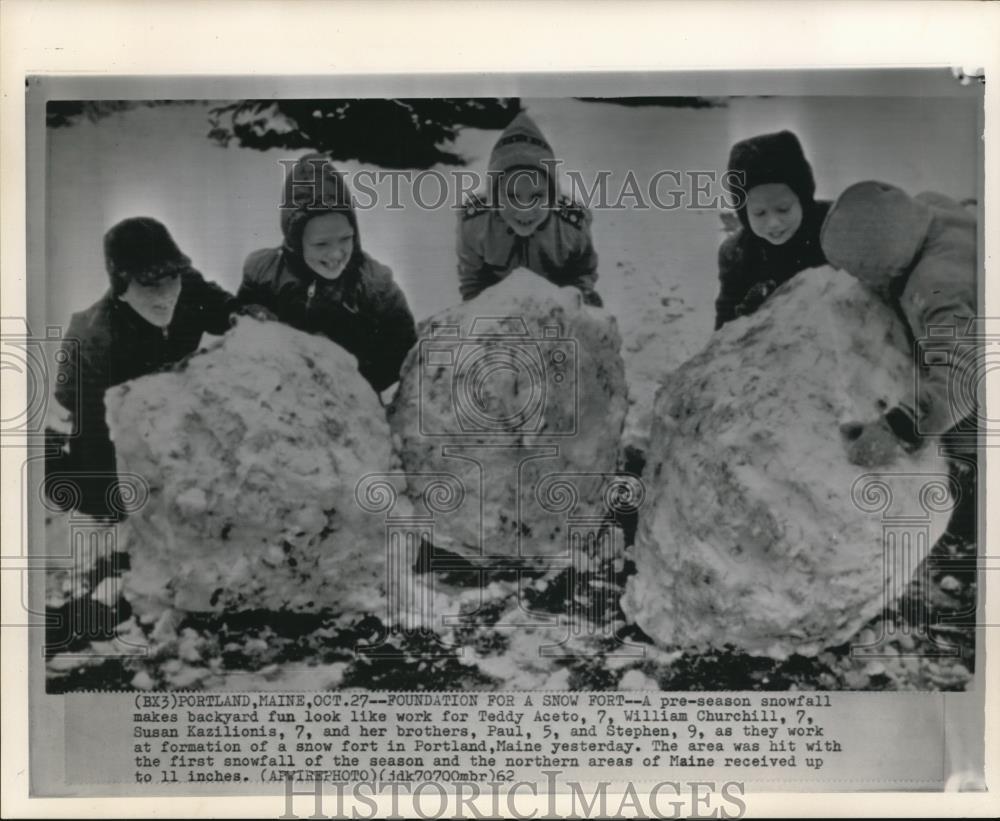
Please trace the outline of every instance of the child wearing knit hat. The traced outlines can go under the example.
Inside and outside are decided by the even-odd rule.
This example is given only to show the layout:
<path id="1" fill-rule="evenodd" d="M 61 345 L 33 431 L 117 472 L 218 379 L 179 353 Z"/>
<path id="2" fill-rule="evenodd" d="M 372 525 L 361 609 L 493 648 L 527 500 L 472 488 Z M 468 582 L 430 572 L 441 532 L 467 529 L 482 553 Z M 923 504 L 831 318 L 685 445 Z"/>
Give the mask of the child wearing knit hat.
<path id="1" fill-rule="evenodd" d="M 736 143 L 731 150 L 726 178 L 727 189 L 737 200 L 740 229 L 721 244 L 718 255 L 720 290 L 716 303 L 715 330 L 739 316 L 753 313 L 776 288 L 800 271 L 826 264 L 818 234 L 831 203 L 814 199 L 815 184 L 811 168 L 795 135 L 789 130 L 755 137 Z"/>
<path id="2" fill-rule="evenodd" d="M 982 384 L 981 357 L 975 349 L 982 341 L 966 335 L 977 312 L 977 216 L 946 195 L 928 191 L 912 197 L 898 187 L 879 181 L 865 181 L 848 187 L 835 202 L 822 228 L 821 243 L 831 265 L 846 271 L 886 299 L 906 319 L 914 340 L 926 346 L 924 360 L 916 362 L 919 370 L 912 402 L 904 402 L 873 419 L 844 427 L 849 459 L 863 467 L 876 467 L 891 463 L 900 450 L 919 447 L 925 437 L 975 431 L 980 410 L 975 405 L 975 387 Z M 975 456 L 974 447 L 964 455 Z"/>
<path id="3" fill-rule="evenodd" d="M 491 153 L 488 167 L 493 189 L 486 194 L 474 195 L 467 200 L 459 217 L 457 250 L 460 294 L 467 301 L 500 281 L 516 268 L 528 268 L 558 286 L 573 286 L 580 289 L 586 303 L 599 306 L 603 303 L 594 288 L 597 277 L 597 258 L 590 231 L 591 215 L 586 209 L 559 195 L 553 173 L 556 162 L 553 150 L 532 119 L 522 112 L 505 129 Z"/>

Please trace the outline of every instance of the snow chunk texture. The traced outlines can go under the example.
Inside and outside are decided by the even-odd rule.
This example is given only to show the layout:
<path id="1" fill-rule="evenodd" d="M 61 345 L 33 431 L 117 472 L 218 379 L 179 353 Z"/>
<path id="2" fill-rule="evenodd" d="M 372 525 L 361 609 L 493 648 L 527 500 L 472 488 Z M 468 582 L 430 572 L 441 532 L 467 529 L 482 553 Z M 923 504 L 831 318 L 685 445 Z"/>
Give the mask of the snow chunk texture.
<path id="1" fill-rule="evenodd" d="M 628 582 L 622 608 L 652 639 L 665 646 L 721 647 L 728 644 L 748 653 L 782 658 L 794 653 L 806 655 L 845 642 L 888 603 L 883 591 L 893 581 L 883 569 L 884 531 L 892 516 L 922 516 L 931 545 L 943 533 L 950 504 L 946 463 L 927 448 L 913 457 L 900 452 L 891 466 L 871 472 L 848 463 L 840 424 L 873 420 L 913 391 L 913 361 L 902 321 L 876 296 L 843 272 L 824 267 L 801 273 L 778 290 L 759 312 L 725 325 L 702 352 L 664 378 L 656 396 L 648 462 L 644 476 L 648 497 L 641 511 L 634 556 L 637 572 Z"/>
<path id="2" fill-rule="evenodd" d="M 472 301 L 444 310 L 420 326 L 420 340 L 403 364 L 400 386 L 389 415 L 394 444 L 407 475 L 407 489 L 413 504 L 432 507 L 435 544 L 476 560 L 486 555 L 548 557 L 567 552 L 567 521 L 572 517 L 599 517 L 605 510 L 604 496 L 615 469 L 628 401 L 617 323 L 607 312 L 584 305 L 576 288 L 558 288 L 530 271 L 519 270 Z M 453 488 L 445 503 L 434 505 L 426 490 L 439 481 Z"/>
<path id="3" fill-rule="evenodd" d="M 120 469 L 141 475 L 149 484 L 149 501 L 124 522 L 132 561 L 125 592 L 140 615 L 153 616 L 166 606 L 189 611 L 293 610 L 378 613 L 384 594 L 385 540 L 383 519 L 361 509 L 355 498 L 356 485 L 367 473 L 388 471 L 391 457 L 389 430 L 377 396 L 358 373 L 355 359 L 327 338 L 303 333 L 282 324 L 243 318 L 229 333 L 169 372 L 146 376 L 107 391 L 105 402 Z"/>

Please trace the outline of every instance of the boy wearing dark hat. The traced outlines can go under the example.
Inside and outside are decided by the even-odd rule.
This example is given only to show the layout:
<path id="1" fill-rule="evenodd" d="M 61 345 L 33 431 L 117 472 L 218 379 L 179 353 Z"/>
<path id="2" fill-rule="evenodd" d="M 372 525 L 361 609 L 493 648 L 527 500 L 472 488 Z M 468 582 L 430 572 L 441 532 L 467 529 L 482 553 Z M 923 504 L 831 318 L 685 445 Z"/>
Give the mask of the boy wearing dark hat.
<path id="1" fill-rule="evenodd" d="M 839 197 L 822 227 L 821 242 L 830 264 L 851 274 L 888 300 L 906 318 L 914 339 L 932 341 L 935 361 L 932 367 L 922 367 L 913 403 L 903 403 L 872 420 L 843 430 L 848 439 L 848 457 L 855 463 L 870 468 L 890 463 L 902 448 L 911 449 L 920 445 L 923 435 L 942 436 L 976 413 L 962 395 L 965 388 L 979 385 L 978 367 L 980 359 L 966 334 L 976 313 L 977 261 L 977 225 L 975 215 L 943 194 L 928 192 L 912 197 L 893 185 L 873 180 L 852 185 Z M 962 428 L 976 430 L 974 419 Z"/>
<path id="2" fill-rule="evenodd" d="M 360 372 L 379 394 L 398 380 L 400 367 L 408 351 L 416 342 L 415 322 L 404 295 L 394 281 L 391 270 L 368 255 L 362 249 L 352 197 L 344 179 L 324 154 L 310 154 L 297 161 L 286 173 L 280 216 L 283 246 L 254 251 L 244 263 L 243 280 L 237 296 L 242 304 L 262 306 L 283 322 L 306 332 L 323 334 L 357 357 Z"/>
<path id="3" fill-rule="evenodd" d="M 740 229 L 721 244 L 718 255 L 720 290 L 716 303 L 715 330 L 737 317 L 753 313 L 773 291 L 800 271 L 826 263 L 819 240 L 819 231 L 830 206 L 830 202 L 814 200 L 815 184 L 811 168 L 795 135 L 789 130 L 750 138 L 733 145 L 729 160 L 726 187 L 736 200 Z"/>
<path id="4" fill-rule="evenodd" d="M 586 303 L 599 306 L 603 303 L 594 288 L 597 277 L 597 257 L 591 237 L 591 216 L 588 210 L 559 195 L 553 174 L 556 161 L 552 148 L 530 117 L 521 112 L 506 128 L 494 147 L 489 160 L 490 192 L 468 198 L 459 217 L 457 242 L 459 286 L 463 300 L 469 300 L 503 279 L 516 268 L 528 268 L 558 286 L 574 286 L 580 290 Z"/>
<path id="5" fill-rule="evenodd" d="M 83 512 L 102 517 L 116 514 L 112 495 L 116 478 L 115 454 L 105 419 L 104 392 L 110 387 L 156 371 L 177 362 L 197 349 L 203 333 L 222 334 L 229 328 L 236 298 L 205 279 L 191 265 L 190 259 L 182 253 L 164 225 L 150 217 L 134 217 L 116 224 L 104 236 L 105 265 L 111 282 L 110 290 L 90 308 L 71 316 L 54 397 L 70 414 L 76 435 L 68 437 L 65 451 L 53 465 L 77 484 L 79 495 L 73 506 Z M 78 359 L 68 345 L 78 344 Z"/>

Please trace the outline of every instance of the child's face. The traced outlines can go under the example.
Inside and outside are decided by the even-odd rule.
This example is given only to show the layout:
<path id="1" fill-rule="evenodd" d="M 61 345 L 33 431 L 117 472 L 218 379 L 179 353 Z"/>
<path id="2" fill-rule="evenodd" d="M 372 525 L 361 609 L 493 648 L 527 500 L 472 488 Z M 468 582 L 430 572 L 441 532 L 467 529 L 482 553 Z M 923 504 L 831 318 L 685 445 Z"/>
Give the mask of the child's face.
<path id="1" fill-rule="evenodd" d="M 520 236 L 530 236 L 547 217 L 546 201 L 548 192 L 547 177 L 542 171 L 535 169 L 518 169 L 504 174 L 499 191 L 500 216 L 514 232 Z"/>
<path id="2" fill-rule="evenodd" d="M 170 325 L 181 291 L 182 284 L 180 275 L 174 275 L 152 284 L 144 285 L 132 280 L 120 298 L 127 303 L 144 319 L 152 325 L 163 328 Z"/>
<path id="3" fill-rule="evenodd" d="M 802 222 L 802 208 L 797 196 L 785 183 L 770 183 L 753 187 L 748 193 L 746 208 L 749 225 L 755 235 L 777 246 L 783 245 L 795 235 Z"/>
<path id="4" fill-rule="evenodd" d="M 336 279 L 342 273 L 354 250 L 354 229 L 346 216 L 339 213 L 329 213 L 310 219 L 306 224 L 303 232 L 302 243 L 303 258 L 309 268 L 320 277 L 331 280 Z"/>

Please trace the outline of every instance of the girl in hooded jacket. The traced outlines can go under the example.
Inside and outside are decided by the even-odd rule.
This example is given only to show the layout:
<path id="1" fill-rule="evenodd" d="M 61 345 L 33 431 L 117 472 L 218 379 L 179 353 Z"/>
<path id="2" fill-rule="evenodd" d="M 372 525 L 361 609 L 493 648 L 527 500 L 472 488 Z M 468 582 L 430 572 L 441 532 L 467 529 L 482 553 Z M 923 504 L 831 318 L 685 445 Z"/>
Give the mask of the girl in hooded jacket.
<path id="1" fill-rule="evenodd" d="M 740 228 L 720 245 L 718 258 L 720 290 L 716 303 L 715 330 L 735 318 L 755 312 L 773 291 L 800 271 L 826 263 L 819 239 L 820 229 L 830 206 L 830 202 L 814 200 L 815 186 L 812 170 L 795 135 L 789 130 L 755 137 L 736 143 L 731 150 L 724 186 L 736 200 Z"/>
<path id="2" fill-rule="evenodd" d="M 243 279 L 236 298 L 245 306 L 261 306 L 281 321 L 306 332 L 323 334 L 355 356 L 361 373 L 379 394 L 397 381 L 404 357 L 416 342 L 415 323 L 404 294 L 394 282 L 391 270 L 362 250 L 353 201 L 345 180 L 324 154 L 309 154 L 287 169 L 279 222 L 284 239 L 282 247 L 262 249 L 251 253 L 244 264 Z"/>

